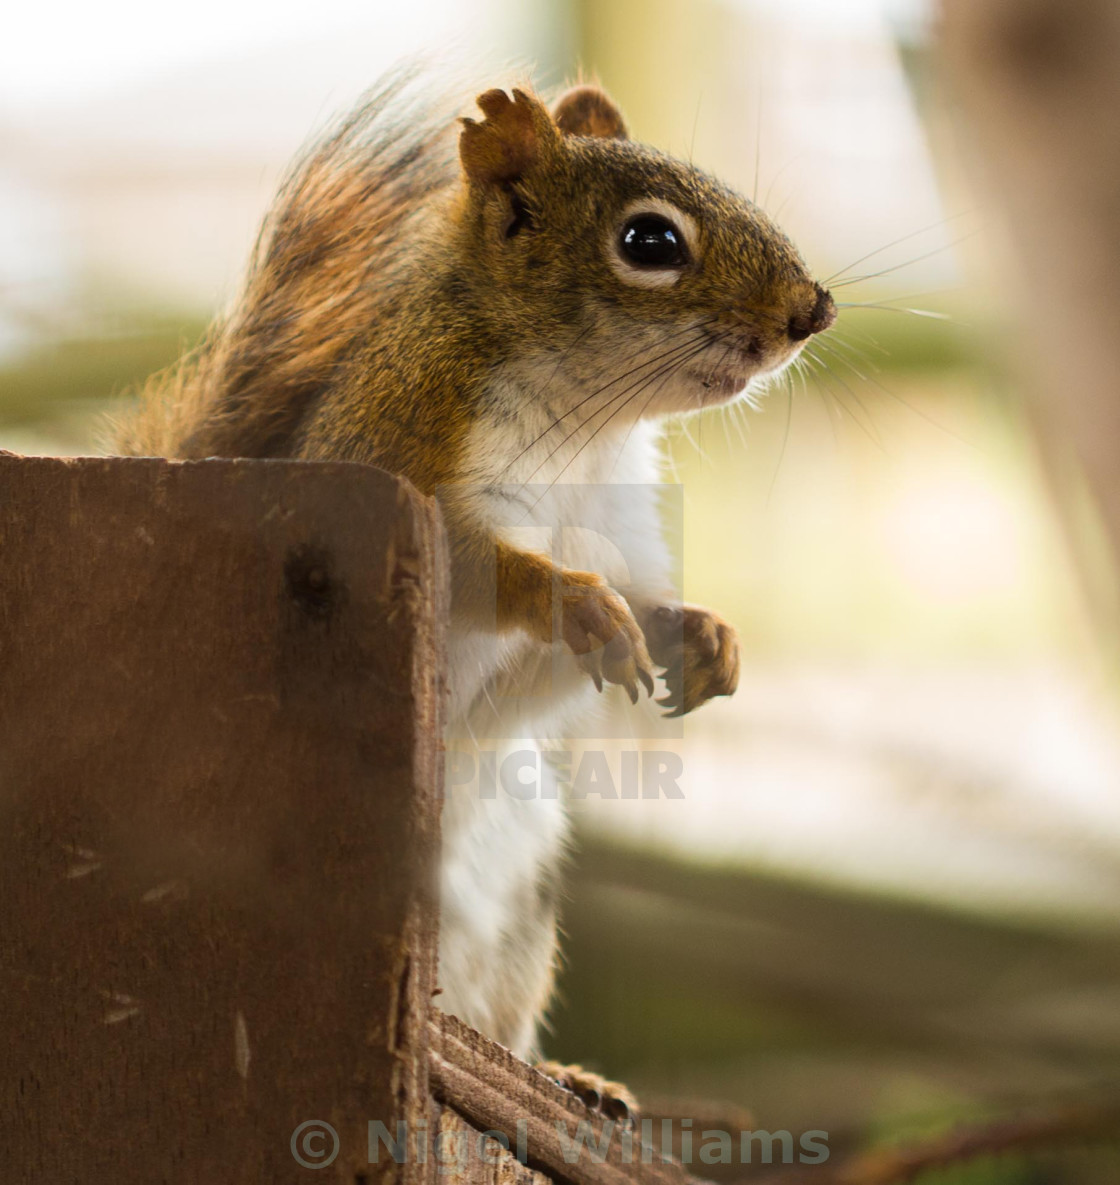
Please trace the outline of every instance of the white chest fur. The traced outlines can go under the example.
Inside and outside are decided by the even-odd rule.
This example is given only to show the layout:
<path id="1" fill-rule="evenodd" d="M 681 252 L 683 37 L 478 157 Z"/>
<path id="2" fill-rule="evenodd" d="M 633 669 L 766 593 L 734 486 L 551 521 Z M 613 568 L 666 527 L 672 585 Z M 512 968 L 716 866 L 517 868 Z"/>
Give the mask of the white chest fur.
<path id="1" fill-rule="evenodd" d="M 453 620 L 450 636 L 451 706 L 448 733 L 448 785 L 443 814 L 442 905 L 440 956 L 442 1006 L 527 1056 L 532 1049 L 537 1025 L 549 998 L 555 955 L 555 889 L 567 837 L 565 809 L 549 767 L 540 757 L 541 742 L 579 734 L 579 719 L 594 712 L 598 694 L 568 655 L 515 632 L 498 638 Z M 551 412 L 480 422 L 468 443 L 467 486 L 460 492 L 472 518 L 517 547 L 547 553 L 560 566 L 598 572 L 613 584 L 662 593 L 666 586 L 668 565 L 657 512 L 657 430 L 643 422 L 610 434 L 544 447 Z M 512 764 L 522 788 L 505 786 L 501 771 Z"/>

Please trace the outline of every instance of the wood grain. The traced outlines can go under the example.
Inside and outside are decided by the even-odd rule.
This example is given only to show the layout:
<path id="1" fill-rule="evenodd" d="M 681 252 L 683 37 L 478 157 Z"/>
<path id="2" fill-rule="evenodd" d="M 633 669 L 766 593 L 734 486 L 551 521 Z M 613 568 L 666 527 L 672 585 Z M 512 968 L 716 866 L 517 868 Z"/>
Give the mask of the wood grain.
<path id="1" fill-rule="evenodd" d="M 429 1028 L 430 1072 L 435 1098 L 457 1109 L 481 1131 L 501 1131 L 513 1146 L 521 1123 L 528 1164 L 554 1178 L 576 1181 L 583 1185 L 622 1185 L 626 1182 L 648 1185 L 685 1185 L 693 1179 L 681 1165 L 661 1153 L 658 1130 L 643 1149 L 640 1130 L 625 1138 L 621 1128 L 588 1109 L 577 1096 L 565 1090 L 503 1048 L 451 1017 L 434 1012 Z M 576 1146 L 581 1124 L 585 1137 Z"/>
<path id="2" fill-rule="evenodd" d="M 402 481 L 365 466 L 266 462 L 26 459 L 0 455 L 0 1010 L 6 1021 L 0 1056 L 0 1176 L 7 1182 L 369 1182 L 389 1171 L 367 1163 L 367 1121 L 420 1118 L 429 1108 L 422 1039 L 434 979 L 443 624 L 447 612 L 446 557 L 435 507 Z M 293 1130 L 307 1119 L 327 1121 L 338 1133 L 340 1153 L 326 1170 L 300 1169 L 290 1149 Z M 404 1183 L 422 1178 L 421 1167 L 407 1164 L 391 1174 Z"/>

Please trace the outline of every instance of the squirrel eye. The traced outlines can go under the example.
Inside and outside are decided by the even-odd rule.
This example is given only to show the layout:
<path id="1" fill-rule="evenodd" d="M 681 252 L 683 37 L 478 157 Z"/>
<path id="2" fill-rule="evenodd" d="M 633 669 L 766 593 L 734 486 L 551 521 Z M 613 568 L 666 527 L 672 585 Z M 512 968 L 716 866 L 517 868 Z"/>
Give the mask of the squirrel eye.
<path id="1" fill-rule="evenodd" d="M 683 266 L 687 261 L 683 236 L 676 226 L 666 218 L 656 214 L 640 214 L 630 219 L 623 228 L 619 240 L 620 252 L 631 262 L 642 267 L 666 268 Z"/>

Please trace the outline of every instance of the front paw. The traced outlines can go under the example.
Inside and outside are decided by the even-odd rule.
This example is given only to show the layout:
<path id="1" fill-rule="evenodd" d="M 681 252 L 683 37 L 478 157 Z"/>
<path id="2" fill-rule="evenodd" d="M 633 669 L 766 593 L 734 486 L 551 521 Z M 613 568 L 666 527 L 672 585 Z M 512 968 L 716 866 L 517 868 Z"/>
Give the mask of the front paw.
<path id="1" fill-rule="evenodd" d="M 664 679 L 668 694 L 657 701 L 668 709 L 666 716 L 681 717 L 716 696 L 730 695 L 737 689 L 740 661 L 738 640 L 734 628 L 706 608 L 688 605 L 658 605 L 645 610 L 641 616 L 649 651 L 655 662 L 664 669 Z"/>
<path id="2" fill-rule="evenodd" d="M 566 1065 L 553 1061 L 538 1062 L 535 1068 L 564 1088 L 577 1095 L 590 1110 L 597 1111 L 628 1128 L 634 1128 L 639 1113 L 637 1103 L 629 1090 L 620 1083 L 610 1081 L 577 1065 Z"/>
<path id="3" fill-rule="evenodd" d="M 634 704 L 639 699 L 638 684 L 642 684 L 651 696 L 654 689 L 652 663 L 643 632 L 626 601 L 596 574 L 570 571 L 563 572 L 563 587 L 561 592 L 560 631 L 564 641 L 576 656 L 580 666 L 588 673 L 601 692 L 604 681 L 624 686 Z"/>

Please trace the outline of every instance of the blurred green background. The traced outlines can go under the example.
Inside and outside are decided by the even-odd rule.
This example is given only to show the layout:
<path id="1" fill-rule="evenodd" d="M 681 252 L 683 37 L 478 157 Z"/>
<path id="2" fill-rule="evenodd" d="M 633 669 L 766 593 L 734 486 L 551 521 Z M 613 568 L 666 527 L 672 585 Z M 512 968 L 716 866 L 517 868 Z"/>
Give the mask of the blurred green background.
<path id="1" fill-rule="evenodd" d="M 751 1108 L 761 1128 L 830 1131 L 834 1154 L 872 1135 L 909 1135 L 1016 1102 L 1120 1085 L 1120 739 L 1117 697 L 1117 580 L 1071 447 L 1032 410 L 1029 383 L 1006 347 L 1005 252 L 999 220 L 974 194 L 936 59 L 932 15 L 922 3 L 713 0 L 418 1 L 405 13 L 338 0 L 315 16 L 295 6 L 223 5 L 223 37 L 198 40 L 120 0 L 97 25 L 55 26 L 27 12 L 0 58 L 0 447 L 32 453 L 93 452 L 106 413 L 126 406 L 135 385 L 194 341 L 235 284 L 255 227 L 288 157 L 310 130 L 404 51 L 439 48 L 479 90 L 516 60 L 543 86 L 582 73 L 599 77 L 628 113 L 635 135 L 690 159 L 750 193 L 784 224 L 847 307 L 811 363 L 759 399 L 671 429 L 671 474 L 684 487 L 683 591 L 736 623 L 745 647 L 744 683 L 734 699 L 708 706 L 671 743 L 682 753 L 684 801 L 578 801 L 562 985 L 547 1054 L 622 1077 L 647 1099 L 719 1099 Z M 1024 1185 L 1120 1182 L 1115 1152 L 1080 1150 L 987 1162 L 922 1180 Z"/>

